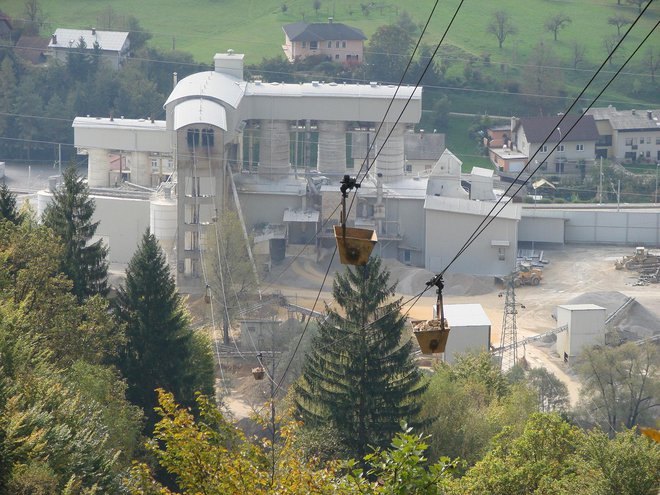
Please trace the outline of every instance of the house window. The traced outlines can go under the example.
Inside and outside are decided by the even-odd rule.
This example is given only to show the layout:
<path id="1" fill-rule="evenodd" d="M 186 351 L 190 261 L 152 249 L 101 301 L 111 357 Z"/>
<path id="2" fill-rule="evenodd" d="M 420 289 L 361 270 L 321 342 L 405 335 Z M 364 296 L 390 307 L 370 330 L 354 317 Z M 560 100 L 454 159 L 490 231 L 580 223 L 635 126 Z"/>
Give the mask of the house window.
<path id="1" fill-rule="evenodd" d="M 560 144 L 558 147 L 558 151 L 560 152 L 564 152 L 565 150 L 565 148 L 563 144 Z"/>
<path id="2" fill-rule="evenodd" d="M 200 133 L 199 129 L 188 129 L 187 132 L 187 143 L 189 147 L 197 146 L 199 143 Z"/>
<path id="3" fill-rule="evenodd" d="M 639 144 L 643 144 L 645 143 L 645 139 L 644 137 L 640 137 Z"/>
<path id="4" fill-rule="evenodd" d="M 411 251 L 408 249 L 404 249 L 403 252 L 403 262 L 406 263 L 410 263 L 411 261 Z"/>
<path id="5" fill-rule="evenodd" d="M 310 41 L 310 46 L 309 46 L 311 50 L 314 50 L 318 49 L 318 42 L 316 41 Z"/>
<path id="6" fill-rule="evenodd" d="M 328 41 L 327 44 L 327 48 L 332 48 L 332 41 Z"/>
<path id="7" fill-rule="evenodd" d="M 632 146 L 633 142 L 632 138 L 626 138 L 625 141 L 625 146 Z"/>
<path id="8" fill-rule="evenodd" d="M 582 144 L 577 144 L 576 147 L 576 151 L 584 151 L 584 145 Z"/>
<path id="9" fill-rule="evenodd" d="M 335 59 L 338 60 L 339 58 L 339 54 L 335 54 Z"/>
<path id="10" fill-rule="evenodd" d="M 541 148 L 541 153 L 547 153 L 548 151 L 548 147 L 547 145 L 543 145 Z"/>
<path id="11" fill-rule="evenodd" d="M 335 48 L 339 48 L 340 47 L 340 43 L 341 42 L 337 41 L 335 43 Z"/>
<path id="12" fill-rule="evenodd" d="M 346 41 L 342 41 L 342 48 L 346 48 Z"/>
<path id="13" fill-rule="evenodd" d="M 405 164 L 404 168 L 405 172 L 412 172 L 412 164 Z"/>
<path id="14" fill-rule="evenodd" d="M 305 49 L 307 45 L 306 41 L 303 41 L 302 44 L 302 48 Z"/>
<path id="15" fill-rule="evenodd" d="M 646 158 L 650 158 L 650 151 L 647 150 L 645 153 Z"/>
<path id="16" fill-rule="evenodd" d="M 157 170 L 158 168 L 158 160 L 156 159 L 152 159 L 151 162 L 152 170 Z"/>

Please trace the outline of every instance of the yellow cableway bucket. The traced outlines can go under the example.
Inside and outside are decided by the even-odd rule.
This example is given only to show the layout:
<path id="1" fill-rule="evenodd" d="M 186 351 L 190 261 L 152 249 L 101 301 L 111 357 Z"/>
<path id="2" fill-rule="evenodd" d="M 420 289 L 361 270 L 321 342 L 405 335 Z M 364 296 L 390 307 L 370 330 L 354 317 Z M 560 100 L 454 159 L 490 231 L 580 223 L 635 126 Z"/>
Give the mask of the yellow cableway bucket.
<path id="1" fill-rule="evenodd" d="M 412 320 L 413 333 L 417 339 L 418 343 L 423 354 L 444 353 L 450 329 L 446 321 L 444 327 L 441 323 L 441 319 L 434 319 L 430 320 Z"/>
<path id="2" fill-rule="evenodd" d="M 353 265 L 364 265 L 367 263 L 371 253 L 377 241 L 377 235 L 374 230 L 349 227 L 343 227 L 337 224 L 334 228 L 334 233 L 342 264 Z"/>

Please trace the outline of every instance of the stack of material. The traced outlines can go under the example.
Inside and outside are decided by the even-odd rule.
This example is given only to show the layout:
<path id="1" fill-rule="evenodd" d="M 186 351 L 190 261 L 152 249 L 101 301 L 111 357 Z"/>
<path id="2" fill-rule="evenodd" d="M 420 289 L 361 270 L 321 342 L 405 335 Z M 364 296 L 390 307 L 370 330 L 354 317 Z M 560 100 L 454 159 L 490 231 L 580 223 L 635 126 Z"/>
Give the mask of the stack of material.
<path id="1" fill-rule="evenodd" d="M 435 353 L 444 353 L 450 328 L 446 321 L 444 327 L 443 326 L 440 319 L 433 319 L 431 320 L 415 320 L 411 321 L 414 334 L 418 341 L 422 353 L 426 354 Z"/>

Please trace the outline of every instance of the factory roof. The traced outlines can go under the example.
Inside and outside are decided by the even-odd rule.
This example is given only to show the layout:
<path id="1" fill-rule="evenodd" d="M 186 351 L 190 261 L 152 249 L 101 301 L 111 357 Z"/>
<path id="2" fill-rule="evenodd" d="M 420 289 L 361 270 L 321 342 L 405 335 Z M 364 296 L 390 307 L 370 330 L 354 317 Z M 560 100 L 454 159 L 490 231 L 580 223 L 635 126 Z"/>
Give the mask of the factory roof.
<path id="1" fill-rule="evenodd" d="M 460 198 L 440 196 L 426 196 L 424 205 L 424 209 L 469 215 L 490 216 L 494 216 L 494 212 L 491 211 L 495 202 L 487 201 L 478 201 Z M 519 220 L 521 216 L 521 206 L 511 203 L 501 208 L 495 208 L 498 218 L 510 220 Z"/>
<path id="2" fill-rule="evenodd" d="M 443 306 L 445 316 L 451 328 L 460 327 L 490 326 L 491 322 L 480 304 L 446 304 Z"/>
<path id="3" fill-rule="evenodd" d="M 226 74 L 214 71 L 206 71 L 193 74 L 179 81 L 174 89 L 165 102 L 165 106 L 174 101 L 184 99 L 195 97 L 204 97 L 217 100 L 225 103 L 234 108 L 237 108 L 245 92 L 246 82 Z"/>
<path id="4" fill-rule="evenodd" d="M 163 131 L 166 129 L 166 121 L 160 120 L 140 119 L 131 119 L 103 117 L 91 117 L 75 117 L 72 127 L 96 128 L 101 129 L 116 128 Z"/>

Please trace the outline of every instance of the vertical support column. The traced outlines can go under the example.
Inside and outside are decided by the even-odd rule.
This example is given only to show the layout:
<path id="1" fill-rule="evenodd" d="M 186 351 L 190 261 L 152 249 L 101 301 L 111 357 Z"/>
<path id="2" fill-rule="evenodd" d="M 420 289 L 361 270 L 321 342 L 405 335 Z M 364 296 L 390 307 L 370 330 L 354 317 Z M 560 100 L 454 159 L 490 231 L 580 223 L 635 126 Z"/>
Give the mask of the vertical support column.
<path id="1" fill-rule="evenodd" d="M 259 147 L 259 175 L 274 180 L 282 178 L 290 173 L 290 137 L 289 122 L 282 120 L 261 120 L 260 125 L 261 129 Z"/>
<path id="2" fill-rule="evenodd" d="M 317 170 L 321 173 L 336 175 L 341 175 L 345 173 L 346 169 L 346 139 L 347 123 L 343 121 L 318 121 L 318 128 L 319 133 L 318 144 L 318 155 Z"/>
<path id="3" fill-rule="evenodd" d="M 110 162 L 108 155 L 109 150 L 100 148 L 90 148 L 88 151 L 88 183 L 89 187 L 107 187 L 111 184 L 109 182 Z"/>
<path id="4" fill-rule="evenodd" d="M 377 150 L 379 150 L 378 158 L 376 160 L 376 172 L 382 174 L 383 182 L 390 182 L 395 181 L 403 177 L 404 155 L 404 125 L 398 123 L 393 127 L 393 123 L 384 123 L 377 137 Z"/>
<path id="5" fill-rule="evenodd" d="M 135 151 L 130 154 L 131 183 L 147 187 L 152 187 L 151 168 L 151 163 L 147 152 Z"/>

